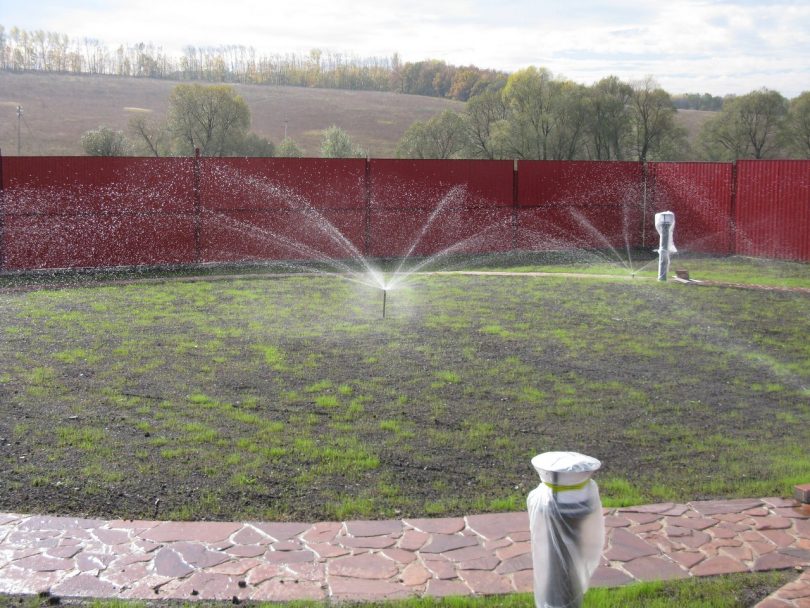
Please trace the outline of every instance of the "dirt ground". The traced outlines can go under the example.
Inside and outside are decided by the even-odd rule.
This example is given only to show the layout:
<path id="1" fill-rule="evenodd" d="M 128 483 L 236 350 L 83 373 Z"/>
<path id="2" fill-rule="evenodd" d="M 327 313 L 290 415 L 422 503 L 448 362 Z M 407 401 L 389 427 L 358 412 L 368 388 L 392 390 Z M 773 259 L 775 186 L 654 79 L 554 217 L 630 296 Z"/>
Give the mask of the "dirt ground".
<path id="1" fill-rule="evenodd" d="M 810 474 L 810 346 L 810 298 L 804 294 L 567 277 L 427 276 L 388 296 L 386 320 L 381 319 L 381 292 L 332 278 L 292 277 L 129 284 L 0 293 L 0 510 L 133 518 L 301 520 L 441 515 L 523 508 L 525 496 L 539 481 L 528 463 L 533 454 L 550 450 L 577 450 L 600 458 L 605 466 L 598 476 L 606 504 L 783 494 Z"/>

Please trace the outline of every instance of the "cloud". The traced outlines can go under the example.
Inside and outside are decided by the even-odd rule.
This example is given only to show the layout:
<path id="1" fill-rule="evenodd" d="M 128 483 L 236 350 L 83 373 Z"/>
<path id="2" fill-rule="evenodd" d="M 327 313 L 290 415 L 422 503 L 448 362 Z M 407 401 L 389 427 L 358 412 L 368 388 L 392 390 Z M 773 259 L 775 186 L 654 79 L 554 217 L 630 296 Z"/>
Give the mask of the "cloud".
<path id="1" fill-rule="evenodd" d="M 263 54 L 305 53 L 313 47 L 360 56 L 389 56 L 397 51 L 407 61 L 430 58 L 510 71 L 538 64 L 580 82 L 590 83 L 612 73 L 628 80 L 652 74 L 671 92 L 707 90 L 715 94 L 742 93 L 767 85 L 793 97 L 809 82 L 806 57 L 810 56 L 810 3 L 797 1 L 761 2 L 742 0 L 676 0 L 642 3 L 619 0 L 593 0 L 575 3 L 511 0 L 495 3 L 484 0 L 303 0 L 292 2 L 181 0 L 156 3 L 150 0 L 89 0 L 58 2 L 48 0 L 23 9 L 12 9 L 5 19 L 24 19 L 3 25 L 64 32 L 74 37 L 96 37 L 111 46 L 149 41 L 175 54 L 187 46 L 250 45 Z"/>

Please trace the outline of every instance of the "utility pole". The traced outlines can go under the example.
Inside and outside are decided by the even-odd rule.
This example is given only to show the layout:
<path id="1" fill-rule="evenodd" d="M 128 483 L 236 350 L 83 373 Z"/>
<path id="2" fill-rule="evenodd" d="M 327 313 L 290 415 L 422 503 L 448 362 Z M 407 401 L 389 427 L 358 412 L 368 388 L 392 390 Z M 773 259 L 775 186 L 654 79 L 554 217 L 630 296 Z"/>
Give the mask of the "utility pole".
<path id="1" fill-rule="evenodd" d="M 17 116 L 18 120 L 17 131 L 17 156 L 21 156 L 21 130 L 20 128 L 23 112 L 22 106 L 18 105 L 16 109 Z"/>

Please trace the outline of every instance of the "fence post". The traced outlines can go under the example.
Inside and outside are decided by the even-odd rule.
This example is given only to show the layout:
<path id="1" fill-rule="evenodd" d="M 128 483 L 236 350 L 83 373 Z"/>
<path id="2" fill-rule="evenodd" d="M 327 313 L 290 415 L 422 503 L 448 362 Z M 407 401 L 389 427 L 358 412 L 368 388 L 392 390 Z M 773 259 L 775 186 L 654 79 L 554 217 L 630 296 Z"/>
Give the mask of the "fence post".
<path id="1" fill-rule="evenodd" d="M 194 257 L 195 263 L 199 264 L 201 261 L 201 184 L 200 161 L 200 152 L 199 148 L 195 148 L 194 164 L 193 169 L 194 212 L 194 244 L 195 250 Z"/>
<path id="2" fill-rule="evenodd" d="M 4 159 L 2 154 L 2 150 L 0 150 L 0 272 L 4 271 L 5 265 L 5 199 L 4 184 L 3 169 Z"/>
<path id="3" fill-rule="evenodd" d="M 518 246 L 518 238 L 517 238 L 519 226 L 518 192 L 518 181 L 519 177 L 518 170 L 519 164 L 517 159 L 513 159 L 513 166 L 512 199 L 512 213 L 511 217 L 512 231 L 512 251 L 517 250 Z"/>
<path id="4" fill-rule="evenodd" d="M 365 158 L 364 181 L 364 203 L 363 236 L 363 255 L 368 257 L 371 249 L 371 172 L 370 157 Z"/>
<path id="5" fill-rule="evenodd" d="M 730 204 L 728 221 L 729 241 L 728 251 L 729 255 L 735 255 L 737 252 L 737 202 L 738 180 L 738 171 L 737 160 L 732 161 L 731 173 L 730 196 Z"/>

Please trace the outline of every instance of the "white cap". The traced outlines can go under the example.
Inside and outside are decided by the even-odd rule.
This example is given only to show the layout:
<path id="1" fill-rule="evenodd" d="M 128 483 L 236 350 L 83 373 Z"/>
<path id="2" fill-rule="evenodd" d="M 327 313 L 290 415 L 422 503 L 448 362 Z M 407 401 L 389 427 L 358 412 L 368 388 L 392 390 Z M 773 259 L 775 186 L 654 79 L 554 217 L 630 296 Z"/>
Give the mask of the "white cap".
<path id="1" fill-rule="evenodd" d="M 563 486 L 580 484 L 590 479 L 593 473 L 601 467 L 601 462 L 595 458 L 575 452 L 546 452 L 532 458 L 531 463 L 540 475 L 542 481 L 546 483 Z"/>

